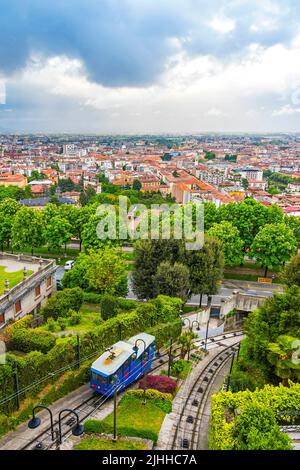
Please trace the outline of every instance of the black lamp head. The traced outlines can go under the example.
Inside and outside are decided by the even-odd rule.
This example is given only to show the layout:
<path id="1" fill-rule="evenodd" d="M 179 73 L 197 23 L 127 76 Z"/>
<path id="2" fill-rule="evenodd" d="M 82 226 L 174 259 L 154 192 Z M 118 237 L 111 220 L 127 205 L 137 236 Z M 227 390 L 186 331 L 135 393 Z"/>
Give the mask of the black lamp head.
<path id="1" fill-rule="evenodd" d="M 35 429 L 40 426 L 41 422 L 40 418 L 36 417 L 33 417 L 28 423 L 28 428 L 33 429 Z"/>
<path id="2" fill-rule="evenodd" d="M 75 426 L 72 430 L 72 435 L 77 436 L 79 436 L 83 434 L 84 430 L 84 426 L 79 424 Z"/>
<path id="3" fill-rule="evenodd" d="M 133 347 L 133 351 L 137 353 L 138 351 L 138 346 L 136 345 L 134 346 Z"/>
<path id="4" fill-rule="evenodd" d="M 200 331 L 200 327 L 198 325 L 196 329 L 198 331 Z"/>

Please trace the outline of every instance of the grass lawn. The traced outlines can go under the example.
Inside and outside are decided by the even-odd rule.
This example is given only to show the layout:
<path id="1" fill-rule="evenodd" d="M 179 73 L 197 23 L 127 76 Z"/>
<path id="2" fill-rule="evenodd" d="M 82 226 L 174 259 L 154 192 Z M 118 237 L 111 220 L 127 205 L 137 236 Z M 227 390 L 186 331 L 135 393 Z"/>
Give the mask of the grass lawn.
<path id="1" fill-rule="evenodd" d="M 13 287 L 23 280 L 23 269 L 13 272 L 7 272 L 5 266 L 0 266 L 0 294 L 4 294 L 5 284 L 5 279 L 9 279 L 9 287 L 11 288 Z M 31 275 L 33 273 L 32 269 L 27 271 L 27 276 Z"/>
<path id="2" fill-rule="evenodd" d="M 118 404 L 117 413 L 117 427 L 132 428 L 138 430 L 148 430 L 158 434 L 166 414 L 163 410 L 156 405 L 154 400 L 148 399 L 145 405 L 142 404 L 142 399 L 135 397 L 125 395 Z M 113 412 L 103 420 L 104 425 L 106 423 L 112 426 L 113 424 Z"/>
<path id="3" fill-rule="evenodd" d="M 116 443 L 111 440 L 94 436 L 88 436 L 90 437 L 83 438 L 79 444 L 75 446 L 75 450 L 146 450 L 147 448 L 145 442 L 138 442 L 134 441 L 122 440 L 118 439 Z"/>

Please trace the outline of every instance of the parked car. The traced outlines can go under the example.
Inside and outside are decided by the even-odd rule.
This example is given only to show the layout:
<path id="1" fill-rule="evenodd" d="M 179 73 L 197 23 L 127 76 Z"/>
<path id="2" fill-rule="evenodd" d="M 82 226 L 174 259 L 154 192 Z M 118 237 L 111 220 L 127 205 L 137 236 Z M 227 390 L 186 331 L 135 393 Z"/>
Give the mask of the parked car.
<path id="1" fill-rule="evenodd" d="M 64 267 L 65 271 L 71 270 L 75 263 L 75 261 L 74 260 L 70 260 L 66 262 Z"/>

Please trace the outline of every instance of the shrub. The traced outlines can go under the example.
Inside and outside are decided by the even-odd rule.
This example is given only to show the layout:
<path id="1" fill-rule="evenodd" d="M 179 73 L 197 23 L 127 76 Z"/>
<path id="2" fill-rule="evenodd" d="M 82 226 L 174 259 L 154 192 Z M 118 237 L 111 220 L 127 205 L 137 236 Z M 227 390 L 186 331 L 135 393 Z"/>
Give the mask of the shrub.
<path id="1" fill-rule="evenodd" d="M 33 316 L 32 315 L 28 315 L 21 318 L 21 319 L 14 322 L 4 330 L 3 338 L 6 344 L 8 349 L 10 349 L 10 344 L 12 336 L 15 331 L 19 329 L 26 329 L 30 324 L 32 320 Z"/>
<path id="2" fill-rule="evenodd" d="M 57 322 L 60 327 L 61 331 L 63 331 L 67 328 L 68 324 L 68 320 L 65 318 L 58 318 Z"/>
<path id="3" fill-rule="evenodd" d="M 147 389 L 152 389 L 157 390 L 163 393 L 168 393 L 172 394 L 175 392 L 176 388 L 177 385 L 175 380 L 169 377 L 164 376 L 146 375 L 139 383 L 139 388 L 142 389 L 146 388 Z"/>
<path id="4" fill-rule="evenodd" d="M 172 401 L 173 397 L 171 393 L 165 393 L 161 392 L 156 389 L 147 389 L 146 392 L 146 398 L 151 399 L 161 400 Z M 143 398 L 145 392 L 141 389 L 134 389 L 132 390 L 128 390 L 125 395 L 141 398 Z"/>
<path id="5" fill-rule="evenodd" d="M 100 303 L 101 315 L 103 320 L 106 320 L 117 315 L 120 311 L 117 298 L 109 294 L 104 294 L 106 295 L 103 295 Z"/>
<path id="6" fill-rule="evenodd" d="M 81 319 L 81 318 L 80 314 L 75 312 L 76 311 L 70 311 L 72 312 L 69 319 L 69 325 L 74 326 L 79 324 Z"/>
<path id="7" fill-rule="evenodd" d="M 54 346 L 56 342 L 55 337 L 51 333 L 44 331 L 40 331 L 36 329 L 18 329 L 13 332 L 11 340 L 12 345 L 13 349 L 24 352 L 37 351 L 44 353 L 46 353 L 51 350 Z"/>
<path id="8" fill-rule="evenodd" d="M 49 299 L 46 305 L 42 308 L 41 312 L 46 319 L 51 317 L 55 319 L 62 317 L 67 317 L 70 309 L 74 310 L 78 312 L 82 305 L 83 301 L 83 292 L 81 288 L 76 287 L 69 289 L 65 289 L 62 291 L 57 292 L 57 294 Z"/>
<path id="9" fill-rule="evenodd" d="M 94 304 L 100 304 L 102 296 L 103 295 L 91 292 L 84 292 L 83 297 L 84 302 Z"/>
<path id="10" fill-rule="evenodd" d="M 147 429 L 138 429 L 125 426 L 118 426 L 117 431 L 119 436 L 139 437 L 143 439 L 148 439 L 156 443 L 158 437 L 157 433 Z M 109 424 L 102 421 L 94 420 L 87 420 L 84 424 L 84 430 L 86 433 L 90 433 L 103 434 L 101 433 L 109 434 L 113 434 L 113 426 Z"/>
<path id="11" fill-rule="evenodd" d="M 236 419 L 234 435 L 235 439 L 235 450 L 292 450 L 290 438 L 287 435 L 280 431 L 280 428 L 276 421 L 274 410 L 268 408 L 263 405 L 253 404 L 248 404 Z"/>
<path id="12" fill-rule="evenodd" d="M 52 318 L 49 318 L 46 325 L 47 329 L 51 332 L 55 332 L 60 331 L 60 327 L 58 323 Z"/>
<path id="13" fill-rule="evenodd" d="M 178 360 L 172 364 L 171 369 L 171 374 L 176 377 L 183 379 L 185 379 L 189 373 L 191 369 L 191 363 L 183 359 L 180 359 Z"/>

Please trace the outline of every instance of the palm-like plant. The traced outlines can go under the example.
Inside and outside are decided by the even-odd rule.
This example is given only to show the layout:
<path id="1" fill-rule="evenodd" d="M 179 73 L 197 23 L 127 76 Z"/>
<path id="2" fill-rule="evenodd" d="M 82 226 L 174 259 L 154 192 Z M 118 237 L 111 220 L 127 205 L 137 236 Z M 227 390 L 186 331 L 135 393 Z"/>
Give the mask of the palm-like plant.
<path id="1" fill-rule="evenodd" d="M 182 334 L 179 338 L 179 340 L 178 340 L 181 345 L 181 355 L 180 353 L 181 359 L 184 359 L 187 352 L 190 351 L 190 350 L 193 345 L 193 340 L 198 337 L 196 336 L 198 335 L 193 332 L 189 331 Z"/>
<path id="2" fill-rule="evenodd" d="M 268 359 L 271 364 L 275 366 L 275 373 L 278 377 L 282 379 L 282 384 L 289 387 L 289 380 L 296 380 L 296 381 L 300 379 L 300 340 L 294 337 L 286 335 L 282 335 L 277 338 L 277 343 L 268 343 L 268 351 L 269 349 Z"/>

